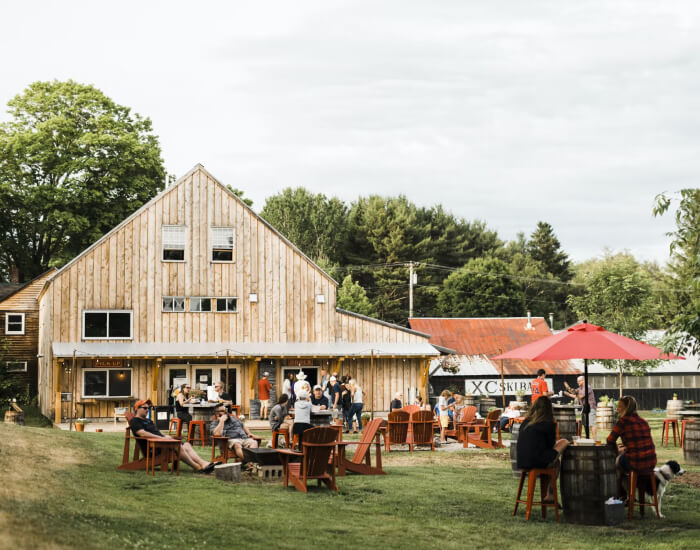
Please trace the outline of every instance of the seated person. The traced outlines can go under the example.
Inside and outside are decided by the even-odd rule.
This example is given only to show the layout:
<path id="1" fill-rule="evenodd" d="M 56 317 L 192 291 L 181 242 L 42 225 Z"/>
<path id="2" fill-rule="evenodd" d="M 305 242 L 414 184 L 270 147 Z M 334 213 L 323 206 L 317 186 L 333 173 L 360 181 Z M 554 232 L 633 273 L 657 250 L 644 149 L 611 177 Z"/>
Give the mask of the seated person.
<path id="1" fill-rule="evenodd" d="M 292 425 L 292 422 L 288 415 L 288 395 L 284 392 L 280 397 L 276 405 L 271 409 L 269 419 L 271 430 L 289 431 Z"/>
<path id="2" fill-rule="evenodd" d="M 520 417 L 521 412 L 519 408 L 514 407 L 510 404 L 503 412 L 500 418 L 501 431 L 506 431 L 510 419 Z"/>
<path id="3" fill-rule="evenodd" d="M 522 470 L 529 470 L 535 468 L 558 468 L 560 456 L 569 443 L 566 439 L 556 440 L 556 428 L 554 422 L 552 403 L 547 396 L 540 396 L 532 406 L 526 419 L 521 425 L 517 447 L 517 467 Z M 547 482 L 545 502 L 553 502 L 553 490 L 551 483 Z"/>
<path id="4" fill-rule="evenodd" d="M 295 403 L 295 415 L 292 430 L 292 439 L 294 434 L 299 435 L 299 441 L 301 441 L 302 435 L 305 430 L 313 427 L 310 422 L 311 408 L 311 404 L 309 394 L 305 390 L 301 390 L 297 396 L 297 400 Z"/>
<path id="5" fill-rule="evenodd" d="M 322 388 L 320 385 L 316 385 L 313 390 L 313 394 L 311 398 L 311 404 L 314 406 L 319 406 L 321 410 L 326 410 L 329 408 L 329 404 L 328 399 L 324 396 L 322 392 Z"/>
<path id="6" fill-rule="evenodd" d="M 188 424 L 193 419 L 185 405 L 187 405 L 191 403 L 193 399 L 190 395 L 191 388 L 190 384 L 181 384 L 180 390 L 175 399 L 176 416 Z"/>
<path id="7" fill-rule="evenodd" d="M 171 441 L 176 439 L 164 435 L 158 430 L 156 426 L 147 416 L 152 404 L 150 400 L 140 400 L 135 403 L 135 415 L 129 422 L 132 434 L 135 436 L 145 438 L 160 438 Z M 194 469 L 197 473 L 210 473 L 218 463 L 207 462 L 200 458 L 190 444 L 186 442 L 181 444 L 179 458 Z M 136 440 L 145 456 L 147 447 L 145 440 Z M 157 449 L 157 453 L 160 454 L 160 449 Z"/>
<path id="8" fill-rule="evenodd" d="M 215 391 L 218 396 L 217 401 L 225 405 L 229 412 L 232 408 L 230 407 L 233 403 L 231 397 L 228 393 L 224 391 L 224 383 L 220 381 L 215 383 L 214 388 Z"/>
<path id="9" fill-rule="evenodd" d="M 229 413 L 223 403 L 215 407 L 214 418 L 210 425 L 210 431 L 215 436 L 223 436 L 228 438 L 228 442 L 229 448 L 233 450 L 236 456 L 240 459 L 244 458 L 242 448 L 257 448 L 257 442 L 241 421 L 234 415 Z"/>
<path id="10" fill-rule="evenodd" d="M 622 438 L 622 445 L 618 445 L 618 453 L 617 462 L 618 474 L 623 475 L 633 470 L 642 473 L 652 472 L 657 462 L 655 448 L 648 423 L 637 414 L 637 403 L 633 396 L 623 396 L 617 403 L 618 420 L 607 439 L 608 445 L 613 446 L 618 438 Z"/>
<path id="11" fill-rule="evenodd" d="M 389 412 L 391 412 L 395 410 L 398 410 L 402 408 L 402 403 L 401 399 L 402 397 L 402 393 L 400 392 L 396 392 L 393 399 L 390 404 L 390 408 Z"/>

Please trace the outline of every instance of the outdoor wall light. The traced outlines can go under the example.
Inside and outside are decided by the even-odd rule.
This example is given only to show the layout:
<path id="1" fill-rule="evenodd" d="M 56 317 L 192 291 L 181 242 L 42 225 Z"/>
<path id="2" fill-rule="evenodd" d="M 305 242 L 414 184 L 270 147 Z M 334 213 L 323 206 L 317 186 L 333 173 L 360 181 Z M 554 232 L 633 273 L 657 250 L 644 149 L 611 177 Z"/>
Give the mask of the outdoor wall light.
<path id="1" fill-rule="evenodd" d="M 326 299 L 324 294 L 317 294 L 316 297 L 316 302 L 320 304 L 322 304 L 326 303 Z"/>
<path id="2" fill-rule="evenodd" d="M 256 293 L 253 293 L 249 294 L 249 302 L 252 303 L 257 303 L 258 301 L 258 294 Z"/>

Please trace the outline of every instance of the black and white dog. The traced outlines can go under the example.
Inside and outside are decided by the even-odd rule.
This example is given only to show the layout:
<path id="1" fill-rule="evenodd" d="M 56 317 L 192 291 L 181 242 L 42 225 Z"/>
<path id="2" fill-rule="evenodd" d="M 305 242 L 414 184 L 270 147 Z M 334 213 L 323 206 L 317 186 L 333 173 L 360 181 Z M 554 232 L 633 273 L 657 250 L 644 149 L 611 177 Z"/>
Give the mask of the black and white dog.
<path id="1" fill-rule="evenodd" d="M 661 513 L 662 499 L 664 494 L 669 483 L 673 478 L 684 474 L 685 472 L 676 461 L 671 460 L 661 466 L 654 469 L 654 474 L 656 479 L 658 507 L 660 516 L 663 518 L 665 516 Z M 651 495 L 651 487 L 647 483 L 646 492 Z"/>

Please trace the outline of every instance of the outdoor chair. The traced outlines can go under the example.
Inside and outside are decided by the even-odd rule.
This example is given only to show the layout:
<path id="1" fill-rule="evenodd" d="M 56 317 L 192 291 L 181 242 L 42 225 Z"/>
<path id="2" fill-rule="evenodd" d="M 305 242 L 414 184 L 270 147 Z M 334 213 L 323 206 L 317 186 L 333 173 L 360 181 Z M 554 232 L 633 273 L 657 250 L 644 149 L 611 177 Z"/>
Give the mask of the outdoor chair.
<path id="1" fill-rule="evenodd" d="M 411 417 L 412 436 L 412 441 L 409 440 L 409 449 L 412 453 L 414 446 L 421 445 L 429 445 L 434 452 L 435 448 L 433 429 L 433 415 L 431 411 L 422 411 L 418 411 L 413 413 Z"/>
<path id="2" fill-rule="evenodd" d="M 330 427 L 316 427 L 305 430 L 302 444 L 302 452 L 286 449 L 277 449 L 283 464 L 284 472 L 284 486 L 288 488 L 290 481 L 297 490 L 308 493 L 307 482 L 316 478 L 319 486 L 323 483 L 327 485 L 329 489 L 339 491 L 335 481 L 336 473 L 333 465 L 337 444 L 337 430 Z M 290 462 L 295 458 L 301 458 L 301 462 Z"/>
<path id="3" fill-rule="evenodd" d="M 421 410 L 421 408 L 417 405 L 405 405 L 401 410 L 406 412 L 410 415 Z"/>
<path id="4" fill-rule="evenodd" d="M 338 466 L 338 475 L 343 476 L 348 471 L 360 474 L 371 475 L 386 475 L 382 468 L 381 457 L 381 443 L 380 439 L 381 435 L 380 430 L 387 425 L 386 421 L 379 418 L 375 418 L 368 423 L 364 428 L 361 440 L 359 442 L 349 441 L 345 442 L 339 441 Z M 352 458 L 348 460 L 345 455 L 346 445 L 358 445 Z M 372 466 L 370 450 L 374 440 L 375 449 L 375 466 Z"/>
<path id="5" fill-rule="evenodd" d="M 231 458 L 237 461 L 241 460 L 229 446 L 228 443 L 229 438 L 222 436 L 216 436 L 212 434 L 210 437 L 212 450 L 211 462 L 219 461 L 226 464 Z M 259 448 L 261 443 L 262 439 L 257 436 L 251 437 L 256 441 Z M 217 456 L 217 449 L 219 454 Z"/>
<path id="6" fill-rule="evenodd" d="M 629 478 L 628 511 L 628 519 L 632 520 L 634 516 L 634 511 L 635 505 L 639 506 L 641 516 L 644 516 L 644 511 L 645 507 L 653 507 L 659 519 L 661 518 L 658 502 L 656 479 L 655 474 L 653 470 L 646 472 L 637 472 L 633 470 L 628 474 Z M 649 483 L 651 488 L 651 502 L 646 502 L 646 484 Z"/>
<path id="7" fill-rule="evenodd" d="M 546 518 L 546 507 L 554 507 L 557 522 L 559 522 L 559 511 L 556 480 L 557 476 L 557 472 L 556 468 L 549 468 L 547 469 L 540 469 L 522 470 L 520 474 L 519 486 L 517 491 L 513 516 L 517 514 L 518 505 L 522 503 L 526 504 L 526 520 L 529 521 L 533 504 L 541 507 L 542 518 Z M 548 477 L 552 485 L 554 498 L 552 503 L 545 502 L 546 491 L 545 489 L 546 485 L 542 482 Z M 541 496 L 540 501 L 534 501 L 534 495 L 537 478 L 540 478 L 540 482 Z M 525 478 L 528 479 L 527 495 L 525 500 L 521 500 L 521 495 Z"/>
<path id="8" fill-rule="evenodd" d="M 385 433 L 385 444 L 387 452 L 391 452 L 391 445 L 408 445 L 408 431 L 410 420 L 410 414 L 403 410 L 397 410 L 392 412 L 388 416 L 388 420 Z"/>
<path id="9" fill-rule="evenodd" d="M 488 413 L 487 418 L 481 422 L 468 424 L 463 428 L 466 434 L 466 438 L 463 441 L 464 448 L 468 448 L 469 444 L 475 445 L 480 448 L 492 449 L 505 447 L 502 443 L 502 434 L 500 424 L 501 409 L 494 409 Z M 491 434 L 494 427 L 497 429 L 498 437 L 497 443 L 493 441 Z"/>
<path id="10" fill-rule="evenodd" d="M 477 409 L 475 406 L 465 406 L 459 413 L 454 422 L 453 429 L 446 431 L 446 437 L 451 437 L 455 439 L 460 443 L 463 439 L 461 427 L 473 422 L 476 415 Z"/>
<path id="11" fill-rule="evenodd" d="M 158 438 L 146 438 L 133 435 L 130 427 L 126 427 L 123 453 L 122 464 L 118 466 L 118 470 L 134 471 L 143 470 L 152 470 L 156 466 L 160 466 L 162 470 L 169 467 L 171 461 L 173 465 L 173 469 L 178 468 L 178 476 L 179 474 L 179 465 L 175 464 L 179 459 L 178 456 L 172 456 L 172 453 L 167 452 L 157 455 L 153 465 L 147 457 L 147 451 L 149 450 L 148 441 L 158 440 Z M 128 423 L 133 417 L 134 412 L 126 411 L 125 416 Z M 145 453 L 138 441 L 146 441 L 146 451 Z M 131 441 L 134 440 L 134 445 L 133 456 L 131 452 Z"/>

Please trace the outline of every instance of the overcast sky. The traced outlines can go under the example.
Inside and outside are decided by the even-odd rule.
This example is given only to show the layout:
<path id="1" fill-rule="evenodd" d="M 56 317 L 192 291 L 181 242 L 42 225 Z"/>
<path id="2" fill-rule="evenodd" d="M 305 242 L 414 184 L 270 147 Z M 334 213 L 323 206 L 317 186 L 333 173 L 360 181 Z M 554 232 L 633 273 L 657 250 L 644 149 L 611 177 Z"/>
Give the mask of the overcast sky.
<path id="1" fill-rule="evenodd" d="M 566 251 L 577 261 L 601 254 L 603 248 L 628 249 L 640 259 L 666 260 L 671 217 L 654 219 L 651 212 L 656 193 L 698 186 L 700 131 L 700 4 L 696 1 L 466 1 L 407 1 L 154 2 L 22 1 L 2 4 L 0 101 L 3 105 L 34 80 L 71 79 L 98 87 L 115 101 L 151 118 L 161 141 L 167 171 L 180 176 L 199 161 L 221 181 L 244 190 L 259 211 L 267 197 L 288 186 L 300 186 L 350 201 L 363 194 L 403 195 L 420 205 L 443 204 L 459 217 L 483 219 L 506 240 L 521 230 L 529 234 L 540 219 L 552 224 Z"/>

